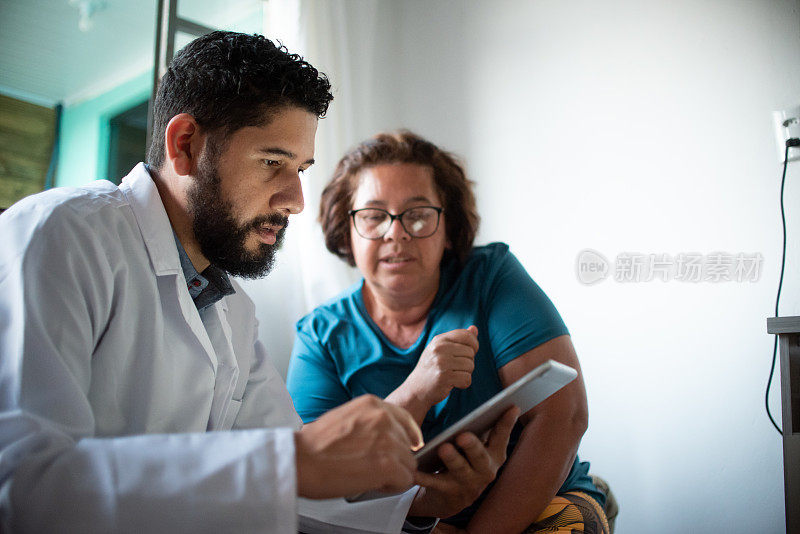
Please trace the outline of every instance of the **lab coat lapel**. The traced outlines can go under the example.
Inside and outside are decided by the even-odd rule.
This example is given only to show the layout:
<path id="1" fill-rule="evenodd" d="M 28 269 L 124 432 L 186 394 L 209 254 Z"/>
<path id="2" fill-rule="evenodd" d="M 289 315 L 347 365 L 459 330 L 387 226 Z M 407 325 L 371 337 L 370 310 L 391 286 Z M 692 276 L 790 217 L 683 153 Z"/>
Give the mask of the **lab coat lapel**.
<path id="1" fill-rule="evenodd" d="M 214 344 L 210 338 L 194 302 L 186 287 L 185 277 L 182 272 L 170 278 L 174 284 L 182 314 L 187 324 L 202 346 L 211 363 L 212 367 L 216 374 L 218 365 L 218 359 Z"/>
<path id="2" fill-rule="evenodd" d="M 230 428 L 232 418 L 228 417 L 234 392 L 239 374 L 239 369 L 233 346 L 231 329 L 227 316 L 228 308 L 227 299 L 223 298 L 222 300 L 202 312 L 204 324 L 215 350 L 218 358 L 213 400 L 207 430 L 226 430 Z"/>
<path id="3" fill-rule="evenodd" d="M 186 282 L 183 273 L 170 222 L 157 189 L 143 163 L 139 163 L 123 180 L 120 188 L 130 204 L 143 238 L 155 275 L 172 287 L 167 291 L 161 291 L 161 299 L 177 299 L 183 316 L 187 324 L 203 349 L 215 372 L 218 364 L 216 352 L 192 299 L 185 286 Z"/>

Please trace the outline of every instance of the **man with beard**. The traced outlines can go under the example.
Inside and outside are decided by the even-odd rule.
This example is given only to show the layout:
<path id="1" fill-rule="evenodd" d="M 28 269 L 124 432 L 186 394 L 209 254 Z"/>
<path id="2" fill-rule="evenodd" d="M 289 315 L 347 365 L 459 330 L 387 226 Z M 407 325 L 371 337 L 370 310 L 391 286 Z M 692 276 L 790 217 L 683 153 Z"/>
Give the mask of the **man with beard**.
<path id="1" fill-rule="evenodd" d="M 189 44 L 175 57 L 158 89 L 148 163 L 135 167 L 119 187 L 103 180 L 78 189 L 58 188 L 20 201 L 0 217 L 0 453 L 0 530 L 12 532 L 297 532 L 297 495 L 317 499 L 354 495 L 368 490 L 403 491 L 417 481 L 429 486 L 417 495 L 412 491 L 390 500 L 388 519 L 399 530 L 410 507 L 427 498 L 425 510 L 467 499 L 491 480 L 503 458 L 513 416 L 500 423 L 486 448 L 475 439 L 465 441 L 463 457 L 451 447 L 446 461 L 451 473 L 436 477 L 417 473 L 410 449 L 419 445 L 420 433 L 409 414 L 374 397 L 360 397 L 302 428 L 284 385 L 258 340 L 253 304 L 228 274 L 257 278 L 267 273 L 289 217 L 304 208 L 299 173 L 313 164 L 315 128 L 332 100 L 327 79 L 301 58 L 259 36 L 216 31 Z"/>

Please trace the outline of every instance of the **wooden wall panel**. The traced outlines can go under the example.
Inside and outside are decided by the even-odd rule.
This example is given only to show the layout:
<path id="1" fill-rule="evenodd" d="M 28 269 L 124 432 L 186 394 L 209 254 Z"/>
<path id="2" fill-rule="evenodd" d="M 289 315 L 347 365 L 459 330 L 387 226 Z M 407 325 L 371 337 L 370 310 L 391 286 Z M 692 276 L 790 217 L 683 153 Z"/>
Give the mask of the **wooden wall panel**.
<path id="1" fill-rule="evenodd" d="M 52 150 L 55 132 L 55 110 L 0 95 L 0 208 L 6 208 L 23 197 L 43 190 Z"/>

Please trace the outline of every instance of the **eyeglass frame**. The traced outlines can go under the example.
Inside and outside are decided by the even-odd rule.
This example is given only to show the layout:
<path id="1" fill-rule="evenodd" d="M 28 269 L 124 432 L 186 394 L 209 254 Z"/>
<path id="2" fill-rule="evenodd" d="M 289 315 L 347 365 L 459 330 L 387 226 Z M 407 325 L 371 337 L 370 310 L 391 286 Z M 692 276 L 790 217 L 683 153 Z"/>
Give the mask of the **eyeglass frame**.
<path id="1" fill-rule="evenodd" d="M 430 237 L 436 233 L 440 224 L 441 215 L 445 208 L 434 206 L 413 206 L 396 215 L 391 213 L 387 210 L 381 208 L 367 207 L 356 209 L 352 209 L 347 212 L 350 217 L 357 234 L 361 237 L 368 240 L 376 240 L 383 239 L 390 230 L 395 220 L 399 220 L 401 226 L 406 233 L 413 239 L 424 239 Z M 415 236 L 405 227 L 402 219 L 403 215 L 412 210 L 421 208 L 427 208 L 434 209 L 437 213 L 437 218 L 435 228 L 430 234 L 421 237 Z M 361 234 L 355 221 L 355 215 L 359 212 L 365 210 L 375 210 L 384 212 L 390 219 L 386 231 L 381 235 L 377 237 L 366 237 Z"/>

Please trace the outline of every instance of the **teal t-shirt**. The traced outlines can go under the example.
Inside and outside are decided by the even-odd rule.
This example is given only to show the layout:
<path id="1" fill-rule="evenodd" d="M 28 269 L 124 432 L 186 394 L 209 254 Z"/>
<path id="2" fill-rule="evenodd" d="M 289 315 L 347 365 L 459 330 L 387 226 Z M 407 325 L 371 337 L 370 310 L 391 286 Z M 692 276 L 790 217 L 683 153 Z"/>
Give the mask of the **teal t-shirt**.
<path id="1" fill-rule="evenodd" d="M 524 353 L 549 340 L 569 333 L 553 304 L 503 243 L 494 243 L 474 248 L 461 270 L 454 260 L 446 257 L 442 265 L 439 289 L 421 334 L 413 345 L 405 349 L 394 347 L 368 315 L 363 302 L 360 282 L 298 321 L 296 337 L 287 377 L 287 385 L 297 411 L 304 422 L 313 421 L 327 411 L 363 394 L 370 393 L 384 398 L 401 384 L 415 367 L 425 347 L 438 334 L 475 325 L 478 329 L 479 350 L 476 354 L 471 387 L 462 390 L 454 388 L 448 397 L 430 409 L 421 426 L 426 442 L 503 389 L 497 370 Z M 588 478 L 588 463 L 576 460 L 560 492 L 575 490 L 587 492 L 603 504 L 605 499 Z M 519 432 L 514 432 L 510 449 L 514 445 Z"/>

